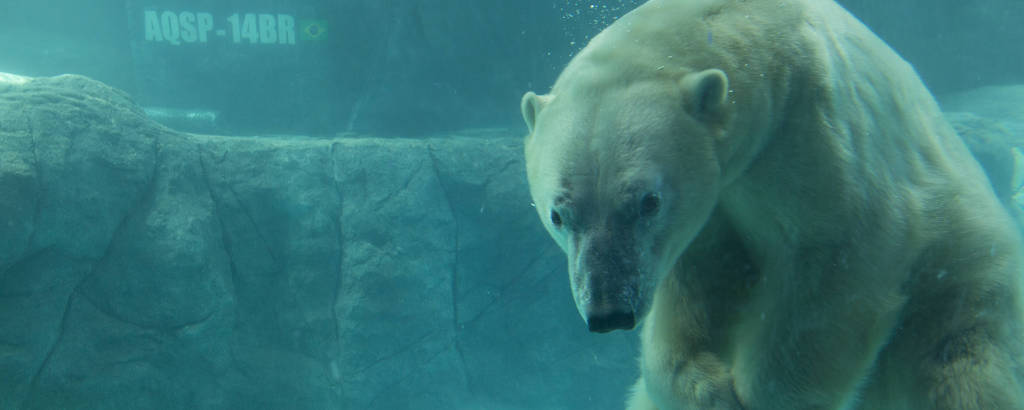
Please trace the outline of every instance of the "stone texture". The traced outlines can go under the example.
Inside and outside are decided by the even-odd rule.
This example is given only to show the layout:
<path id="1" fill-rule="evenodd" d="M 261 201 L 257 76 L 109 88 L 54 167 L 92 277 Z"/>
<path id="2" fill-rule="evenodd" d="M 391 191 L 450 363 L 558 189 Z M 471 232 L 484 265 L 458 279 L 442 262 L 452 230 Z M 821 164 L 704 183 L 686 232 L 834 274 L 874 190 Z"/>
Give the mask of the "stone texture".
<path id="1" fill-rule="evenodd" d="M 940 100 L 943 110 L 949 112 L 966 112 L 971 113 L 991 123 L 990 127 L 1004 127 L 1010 142 L 1016 146 L 1024 145 L 1024 84 L 1017 85 L 987 86 L 956 93 L 941 96 Z"/>
<path id="2" fill-rule="evenodd" d="M 947 116 L 986 171 L 997 194 L 1010 205 L 1011 210 L 1022 224 L 1024 224 L 1024 91 L 1024 85 L 1008 85 L 1006 86 L 989 86 L 941 96 L 939 100 Z"/>
<path id="3" fill-rule="evenodd" d="M 322 409 L 326 408 L 379 409 L 617 409 L 635 377 L 635 333 L 589 335 L 574 309 L 565 277 L 565 260 L 537 221 L 525 186 L 520 137 L 493 129 L 434 139 L 231 137 L 179 133 L 150 122 L 125 94 L 83 77 L 69 76 L 28 80 L 0 74 L 0 409 Z M 959 110 L 979 112 L 951 116 L 959 130 L 998 159 L 985 165 L 1008 181 L 1005 151 L 1017 145 L 1014 122 L 1002 110 L 1021 106 L 1013 101 L 1002 108 L 986 105 L 1010 89 L 949 97 Z"/>
<path id="4" fill-rule="evenodd" d="M 618 408 L 634 376 L 635 335 L 590 336 L 572 306 L 562 257 L 537 222 L 526 190 L 519 137 L 485 137 L 493 132 L 424 140 L 356 138 L 337 139 L 230 137 L 182 134 L 150 122 L 124 94 L 81 76 L 32 79 L 0 78 L 0 409 L 226 408 L 271 409 L 374 408 Z"/>

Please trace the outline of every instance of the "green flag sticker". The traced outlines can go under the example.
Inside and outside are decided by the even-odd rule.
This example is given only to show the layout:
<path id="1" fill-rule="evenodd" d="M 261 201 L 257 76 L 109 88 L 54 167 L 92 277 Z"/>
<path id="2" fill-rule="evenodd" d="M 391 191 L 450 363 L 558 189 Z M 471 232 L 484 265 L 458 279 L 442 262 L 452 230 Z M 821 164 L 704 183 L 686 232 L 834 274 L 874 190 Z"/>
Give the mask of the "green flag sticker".
<path id="1" fill-rule="evenodd" d="M 326 38 L 328 30 L 327 20 L 300 20 L 299 29 L 300 27 L 300 35 L 303 40 L 314 41 L 322 40 Z"/>

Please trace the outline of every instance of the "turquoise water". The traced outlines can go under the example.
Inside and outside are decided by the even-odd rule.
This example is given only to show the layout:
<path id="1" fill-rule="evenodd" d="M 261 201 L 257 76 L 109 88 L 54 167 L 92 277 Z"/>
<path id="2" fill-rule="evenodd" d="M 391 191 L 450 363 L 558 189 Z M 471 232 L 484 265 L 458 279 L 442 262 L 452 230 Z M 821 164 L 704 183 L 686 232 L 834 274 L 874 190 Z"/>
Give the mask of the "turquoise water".
<path id="1" fill-rule="evenodd" d="M 564 256 L 540 223 L 525 180 L 520 98 L 525 91 L 546 92 L 564 67 L 595 34 L 643 2 L 410 0 L 406 1 L 240 1 L 136 0 L 101 2 L 8 0 L 0 4 L 0 74 L 0 113 L 0 409 L 621 409 L 638 372 L 638 332 L 589 333 L 574 304 Z M 1015 0 L 968 2 L 910 0 L 884 3 L 852 0 L 840 2 L 912 64 L 985 170 L 995 193 L 1014 217 L 1021 215 L 1024 124 L 1024 4 Z"/>

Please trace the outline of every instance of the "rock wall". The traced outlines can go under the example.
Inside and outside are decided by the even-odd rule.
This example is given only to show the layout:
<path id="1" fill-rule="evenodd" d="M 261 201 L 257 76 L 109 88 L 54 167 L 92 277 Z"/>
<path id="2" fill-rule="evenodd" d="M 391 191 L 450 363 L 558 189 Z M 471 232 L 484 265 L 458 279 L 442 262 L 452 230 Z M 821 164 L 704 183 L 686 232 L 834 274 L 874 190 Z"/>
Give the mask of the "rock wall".
<path id="1" fill-rule="evenodd" d="M 520 138 L 469 136 L 417 140 L 357 138 L 336 139 L 233 137 L 182 134 L 150 122 L 125 94 L 80 76 L 29 79 L 0 75 L 0 409 L 119 409 L 530 408 L 619 408 L 636 373 L 634 334 L 588 335 L 571 302 L 562 256 L 537 223 L 525 185 Z"/>
<path id="2" fill-rule="evenodd" d="M 619 409 L 635 375 L 635 333 L 589 335 L 574 309 L 567 284 L 564 258 L 537 222 L 525 184 L 520 137 L 494 132 L 430 139 L 235 137 L 183 134 L 152 123 L 125 94 L 80 76 L 28 79 L 0 74 L 0 409 L 515 409 Z M 1005 197 L 1018 193 L 1021 181 L 1010 146 L 1021 146 L 1021 87 L 980 90 L 943 99 L 949 109 L 978 112 L 950 117 L 979 156 Z"/>

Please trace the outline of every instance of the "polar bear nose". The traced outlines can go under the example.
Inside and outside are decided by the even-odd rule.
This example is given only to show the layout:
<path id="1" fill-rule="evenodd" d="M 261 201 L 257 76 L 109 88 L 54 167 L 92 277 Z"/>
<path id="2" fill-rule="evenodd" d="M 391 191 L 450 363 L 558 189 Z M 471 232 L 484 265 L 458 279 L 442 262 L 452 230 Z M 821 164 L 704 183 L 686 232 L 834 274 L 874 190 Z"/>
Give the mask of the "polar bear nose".
<path id="1" fill-rule="evenodd" d="M 634 313 L 631 311 L 616 309 L 613 307 L 607 307 L 603 308 L 598 308 L 588 309 L 586 320 L 589 332 L 604 333 L 619 329 L 626 330 L 632 329 L 635 325 L 635 320 Z"/>

